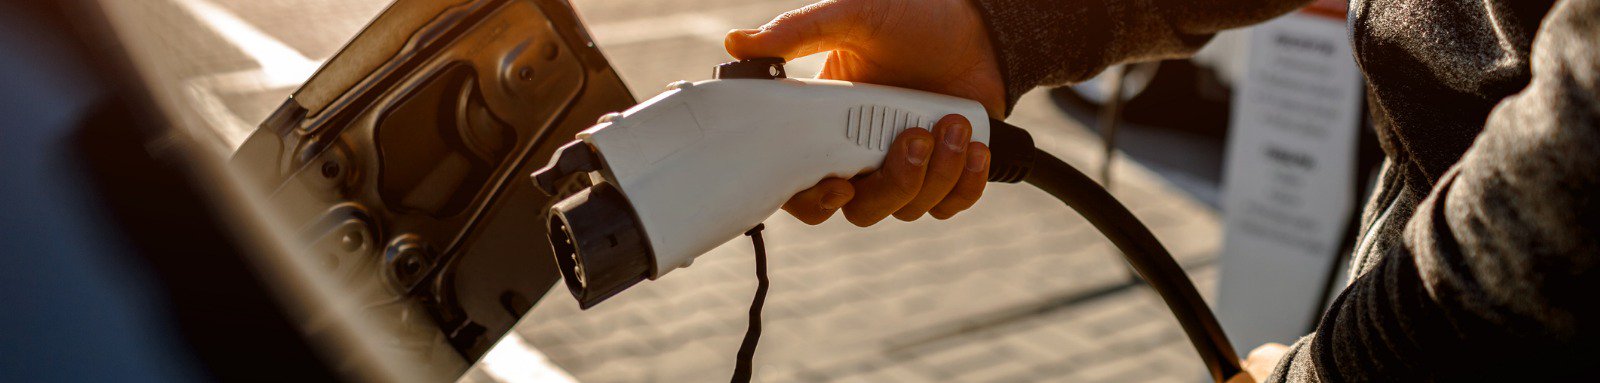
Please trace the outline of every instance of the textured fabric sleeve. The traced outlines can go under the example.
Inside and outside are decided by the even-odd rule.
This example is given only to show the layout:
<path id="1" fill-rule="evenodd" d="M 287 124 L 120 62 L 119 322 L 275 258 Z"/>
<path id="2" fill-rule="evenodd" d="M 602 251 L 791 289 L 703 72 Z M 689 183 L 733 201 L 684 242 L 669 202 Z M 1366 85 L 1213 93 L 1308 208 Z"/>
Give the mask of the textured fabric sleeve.
<path id="1" fill-rule="evenodd" d="M 1008 111 L 1021 95 L 1036 86 L 1077 82 L 1089 79 L 1109 66 L 1121 63 L 1183 57 L 1193 53 L 1219 31 L 1257 23 L 1293 10 L 1310 0 L 973 0 L 983 15 L 996 51 L 1005 85 Z"/>
<path id="2" fill-rule="evenodd" d="M 1302 341 L 1268 381 L 1289 382 L 1408 381 L 1596 381 L 1600 369 L 1600 302 L 1595 298 L 1600 292 L 1600 49 L 1600 0 L 1570 0 L 1559 3 L 1546 15 L 1532 49 L 1532 79 L 1527 89 L 1501 102 L 1491 114 L 1482 133 L 1460 161 L 1449 170 L 1413 215 L 1404 232 L 1404 245 L 1394 249 L 1344 291 L 1323 318 L 1315 335 Z"/>

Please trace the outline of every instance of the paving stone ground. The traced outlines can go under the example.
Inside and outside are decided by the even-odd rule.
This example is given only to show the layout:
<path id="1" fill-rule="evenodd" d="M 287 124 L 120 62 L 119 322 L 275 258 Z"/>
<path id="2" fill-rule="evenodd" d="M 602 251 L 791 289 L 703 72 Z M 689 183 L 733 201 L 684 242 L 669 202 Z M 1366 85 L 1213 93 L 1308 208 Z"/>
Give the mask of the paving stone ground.
<path id="1" fill-rule="evenodd" d="M 838 220 L 812 228 L 781 214 L 767 220 L 772 287 L 764 314 L 764 334 L 757 355 L 757 379 L 766 382 L 1038 382 L 1202 382 L 1203 368 L 1161 302 L 1147 288 L 1131 283 L 1124 263 L 1106 241 L 1085 222 L 1042 192 L 1018 185 L 992 185 L 976 208 L 949 221 L 887 222 L 865 230 Z M 517 326 L 515 333 L 582 382 L 692 382 L 725 380 L 730 375 L 755 284 L 750 243 L 739 238 L 701 257 L 694 266 L 638 286 L 588 311 L 581 311 L 563 289 L 555 289 Z M 328 57 L 388 2 L 380 0 L 149 0 L 136 7 L 172 36 L 170 61 L 180 79 L 194 81 L 196 102 L 219 104 L 218 125 L 238 130 L 219 134 L 224 144 L 240 139 L 294 88 L 294 83 L 244 86 L 206 78 L 270 70 L 272 64 L 194 22 L 195 4 L 217 6 L 314 63 Z M 807 4 L 805 0 L 576 0 L 576 5 L 606 55 L 641 99 L 653 95 L 672 80 L 708 78 L 712 65 L 729 59 L 721 48 L 721 34 L 730 28 L 757 26 L 780 12 Z M 1216 213 L 1174 190 L 1134 163 L 1118 163 L 1114 191 L 1170 248 L 1208 294 L 1213 287 L 1221 230 Z M 1099 143 L 1090 132 L 1058 111 L 1042 93 L 1026 95 L 1009 121 L 1031 129 L 1041 147 L 1084 169 L 1098 169 Z M 821 62 L 811 57 L 791 65 L 791 73 L 814 73 Z M 477 369 L 470 380 L 497 380 Z"/>

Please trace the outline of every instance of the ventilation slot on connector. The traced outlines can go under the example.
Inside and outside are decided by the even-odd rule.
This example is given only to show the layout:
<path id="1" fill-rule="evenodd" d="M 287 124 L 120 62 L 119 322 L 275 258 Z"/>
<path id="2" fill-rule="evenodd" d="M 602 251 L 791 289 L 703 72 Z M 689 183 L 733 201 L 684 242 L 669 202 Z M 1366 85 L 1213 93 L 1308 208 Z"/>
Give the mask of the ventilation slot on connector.
<path id="1" fill-rule="evenodd" d="M 886 152 L 890 145 L 899 134 L 912 127 L 924 127 L 924 118 L 920 115 L 890 107 L 871 105 L 861 105 L 848 110 L 846 117 L 846 136 L 860 146 Z"/>

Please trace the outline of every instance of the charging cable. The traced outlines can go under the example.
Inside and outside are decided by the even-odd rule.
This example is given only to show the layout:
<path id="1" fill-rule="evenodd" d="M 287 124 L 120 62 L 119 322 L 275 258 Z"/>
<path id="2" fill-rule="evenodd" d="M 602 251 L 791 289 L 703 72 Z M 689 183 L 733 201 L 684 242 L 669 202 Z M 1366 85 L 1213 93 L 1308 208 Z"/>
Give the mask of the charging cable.
<path id="1" fill-rule="evenodd" d="M 1025 182 L 1049 194 L 1075 210 L 1113 243 L 1140 277 L 1158 294 L 1175 317 L 1206 366 L 1214 381 L 1225 382 L 1243 371 L 1236 353 L 1216 319 L 1185 272 L 1148 228 L 1106 190 L 1088 176 L 1050 154 L 1036 148 L 1030 135 L 1022 129 L 1001 121 L 991 119 L 991 151 L 994 157 L 991 162 L 990 181 L 1006 183 Z M 754 243 L 758 287 L 750 309 L 750 323 L 737 357 L 733 382 L 749 382 L 752 375 L 752 358 L 761 333 L 760 315 L 769 285 L 766 267 L 766 253 L 761 235 L 764 225 L 758 225 L 745 233 Z"/>
<path id="2" fill-rule="evenodd" d="M 1088 176 L 1050 154 L 1036 148 L 1027 132 L 1003 121 L 991 119 L 991 150 L 1005 177 L 997 178 L 991 168 L 991 182 L 1013 182 L 1021 180 L 1049 194 L 1075 210 L 1113 243 L 1140 277 L 1158 294 L 1175 317 L 1216 382 L 1224 382 L 1243 371 L 1236 353 L 1217 320 L 1184 271 L 1146 226 L 1104 188 Z"/>
<path id="3" fill-rule="evenodd" d="M 752 239 L 755 253 L 756 275 L 758 283 L 756 292 L 749 310 L 749 324 L 736 358 L 736 366 L 731 381 L 735 383 L 750 382 L 753 374 L 753 357 L 761 332 L 761 313 L 770 283 L 767 273 L 767 260 L 763 237 L 764 223 L 757 226 L 744 233 Z"/>

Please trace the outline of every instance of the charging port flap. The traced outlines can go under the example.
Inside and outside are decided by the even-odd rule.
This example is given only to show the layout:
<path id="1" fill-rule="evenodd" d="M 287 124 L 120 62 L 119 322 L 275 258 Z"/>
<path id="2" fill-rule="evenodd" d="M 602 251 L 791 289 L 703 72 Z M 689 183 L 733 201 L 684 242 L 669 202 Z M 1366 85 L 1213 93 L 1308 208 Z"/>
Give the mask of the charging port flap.
<path id="1" fill-rule="evenodd" d="M 316 258 L 338 253 L 340 262 L 321 271 L 339 282 L 364 315 L 381 324 L 383 342 L 416 359 L 403 362 L 458 375 L 487 352 L 560 278 L 546 233 L 546 211 L 556 202 L 524 179 L 603 113 L 626 109 L 636 101 L 591 39 L 566 0 L 397 0 L 333 57 L 244 142 L 232 159 L 233 170 L 258 185 L 286 227 L 304 228 L 301 256 Z M 573 163 L 573 172 L 591 165 Z"/>

